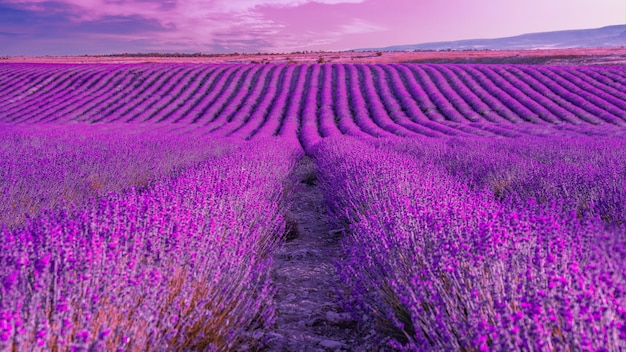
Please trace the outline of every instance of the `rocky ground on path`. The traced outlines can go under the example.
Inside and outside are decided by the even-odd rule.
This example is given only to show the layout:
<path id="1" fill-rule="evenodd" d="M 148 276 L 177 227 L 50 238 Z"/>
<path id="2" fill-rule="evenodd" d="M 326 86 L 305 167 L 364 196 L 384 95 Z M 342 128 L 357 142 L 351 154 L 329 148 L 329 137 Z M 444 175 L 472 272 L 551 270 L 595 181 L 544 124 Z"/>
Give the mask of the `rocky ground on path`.
<path id="1" fill-rule="evenodd" d="M 369 319 L 356 321 L 349 313 L 344 310 L 345 304 L 340 293 L 342 285 L 332 261 L 341 255 L 340 239 L 342 235 L 340 229 L 330 229 L 326 221 L 326 212 L 323 202 L 323 196 L 317 186 L 314 163 L 310 158 L 305 156 L 296 167 L 293 175 L 295 187 L 288 202 L 287 220 L 292 228 L 285 244 L 275 255 L 273 278 L 277 288 L 276 298 L 277 306 L 276 326 L 265 335 L 266 344 L 263 349 L 267 351 L 379 351 L 381 343 Z"/>

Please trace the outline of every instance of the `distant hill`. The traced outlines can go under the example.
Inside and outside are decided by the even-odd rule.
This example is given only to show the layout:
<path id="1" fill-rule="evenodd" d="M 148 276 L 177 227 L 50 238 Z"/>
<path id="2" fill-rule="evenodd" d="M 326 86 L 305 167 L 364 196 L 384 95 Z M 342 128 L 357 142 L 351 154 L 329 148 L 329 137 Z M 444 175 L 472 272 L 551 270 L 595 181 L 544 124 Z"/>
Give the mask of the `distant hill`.
<path id="1" fill-rule="evenodd" d="M 526 34 L 510 37 L 491 39 L 477 39 L 405 45 L 392 46 L 380 48 L 354 49 L 357 51 L 402 51 L 425 50 L 478 50 L 482 49 L 499 50 L 549 49 L 568 48 L 590 48 L 626 46 L 626 25 L 614 25 L 595 29 L 567 30 Z"/>

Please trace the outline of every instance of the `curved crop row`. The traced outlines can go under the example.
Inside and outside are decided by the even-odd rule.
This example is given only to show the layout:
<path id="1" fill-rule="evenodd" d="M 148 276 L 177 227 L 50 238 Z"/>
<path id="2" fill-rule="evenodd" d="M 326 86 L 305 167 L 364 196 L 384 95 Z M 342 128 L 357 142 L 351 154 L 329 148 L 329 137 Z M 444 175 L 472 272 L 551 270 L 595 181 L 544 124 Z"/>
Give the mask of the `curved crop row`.
<path id="1" fill-rule="evenodd" d="M 277 134 L 279 129 L 287 102 L 288 96 L 292 90 L 295 66 L 290 66 L 284 69 L 284 75 L 280 83 L 280 87 L 270 110 L 266 117 L 260 126 L 255 130 L 254 134 L 262 136 L 271 136 Z"/>
<path id="2" fill-rule="evenodd" d="M 324 138 L 341 134 L 380 137 L 402 136 L 483 135 L 487 136 L 510 135 L 523 130 L 514 126 L 526 123 L 535 125 L 612 126 L 623 127 L 626 123 L 626 78 L 619 67 L 561 67 L 510 65 L 396 64 L 358 65 L 341 64 L 323 65 L 209 65 L 173 64 L 95 65 L 3 64 L 0 70 L 0 123 L 61 122 L 118 122 L 195 124 L 208 130 L 248 139 L 263 135 L 289 136 L 311 145 Z"/>

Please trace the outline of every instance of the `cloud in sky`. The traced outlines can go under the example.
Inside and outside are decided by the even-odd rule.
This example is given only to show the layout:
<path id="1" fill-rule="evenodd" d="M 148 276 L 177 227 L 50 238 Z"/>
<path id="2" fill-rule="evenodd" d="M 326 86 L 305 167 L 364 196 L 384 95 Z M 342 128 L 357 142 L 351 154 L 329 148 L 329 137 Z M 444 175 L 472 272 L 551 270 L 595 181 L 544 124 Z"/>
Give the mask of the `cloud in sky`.
<path id="1" fill-rule="evenodd" d="M 0 54 L 16 55 L 69 54 L 156 51 L 211 52 L 283 52 L 307 50 L 341 50 L 362 47 L 383 46 L 458 39 L 496 37 L 548 30 L 590 28 L 626 22 L 626 3 L 614 0 L 527 0 L 523 2 L 512 2 L 495 0 L 209 0 L 0 0 Z"/>

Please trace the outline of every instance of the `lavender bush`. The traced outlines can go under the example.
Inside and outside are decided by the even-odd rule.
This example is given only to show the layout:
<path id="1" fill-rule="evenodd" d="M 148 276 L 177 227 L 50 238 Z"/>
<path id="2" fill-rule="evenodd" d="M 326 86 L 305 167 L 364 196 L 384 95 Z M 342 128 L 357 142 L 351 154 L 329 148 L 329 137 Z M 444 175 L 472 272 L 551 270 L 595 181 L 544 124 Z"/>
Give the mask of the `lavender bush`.
<path id="1" fill-rule="evenodd" d="M 26 214 L 34 216 L 44 209 L 50 209 L 67 204 L 79 205 L 88 199 L 130 187 L 142 188 L 147 187 L 156 179 L 174 173 L 212 156 L 218 156 L 232 149 L 230 144 L 201 137 L 197 132 L 187 133 L 176 132 L 171 128 L 131 125 L 108 124 L 99 125 L 0 125 L 0 188 L 4 201 L 0 203 L 0 222 L 10 226 L 22 223 Z"/>
<path id="2" fill-rule="evenodd" d="M 570 136 L 550 136 L 539 138 L 529 137 L 505 139 L 450 139 L 443 141 L 431 141 L 427 143 L 390 143 L 389 148 L 408 153 L 417 158 L 428 160 L 444 169 L 446 173 L 476 190 L 491 189 L 495 198 L 509 202 L 524 204 L 528 199 L 533 199 L 540 203 L 561 202 L 565 212 L 575 212 L 578 217 L 599 217 L 609 224 L 618 225 L 626 225 L 626 167 L 623 161 L 626 159 L 626 144 L 623 138 L 595 138 L 568 135 Z"/>
<path id="3" fill-rule="evenodd" d="M 3 349 L 32 350 L 232 350 L 254 345 L 253 331 L 272 324 L 274 311 L 270 276 L 271 253 L 284 231 L 281 204 L 284 194 L 283 181 L 299 154 L 289 145 L 276 140 L 235 145 L 232 152 L 207 160 L 173 177 L 161 179 L 147 189 L 110 194 L 77 207 L 46 212 L 14 229 L 3 228 L 0 261 L 2 282 L 0 340 Z"/>
<path id="4" fill-rule="evenodd" d="M 524 204 L 499 202 L 490 189 L 473 189 L 452 176 L 432 158 L 419 158 L 360 141 L 343 139 L 324 142 L 314 151 L 320 180 L 336 226 L 344 225 L 348 230 L 344 243 L 345 259 L 338 263 L 338 268 L 363 310 L 378 317 L 383 334 L 394 337 L 390 345 L 399 350 L 531 350 L 593 349 L 618 350 L 626 347 L 624 256 L 626 252 L 623 233 L 609 232 L 595 219 L 578 219 L 575 214 L 567 214 L 558 202 L 542 204 L 530 200 Z"/>

